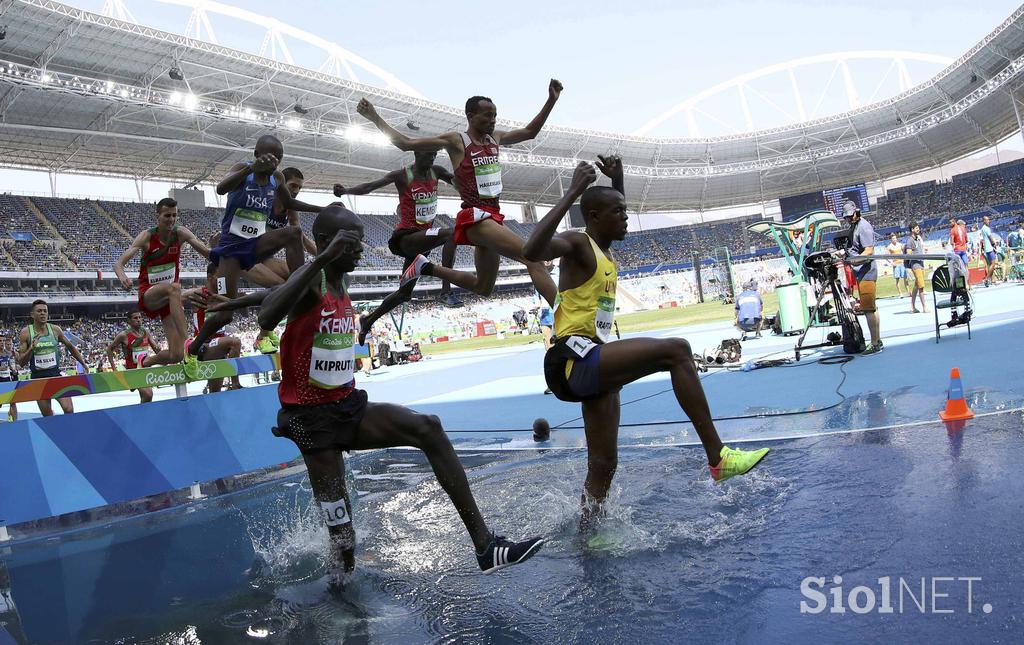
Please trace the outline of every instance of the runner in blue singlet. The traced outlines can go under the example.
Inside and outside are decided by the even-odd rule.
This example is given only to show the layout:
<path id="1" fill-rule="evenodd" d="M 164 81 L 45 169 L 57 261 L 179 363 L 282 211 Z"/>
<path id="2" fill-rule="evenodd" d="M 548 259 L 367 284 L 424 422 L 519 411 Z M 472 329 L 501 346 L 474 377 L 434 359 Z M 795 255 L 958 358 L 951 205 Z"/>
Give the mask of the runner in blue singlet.
<path id="1" fill-rule="evenodd" d="M 301 229 L 292 225 L 267 231 L 267 223 L 273 216 L 275 197 L 285 210 L 320 212 L 320 207 L 306 204 L 293 198 L 287 188 L 283 173 L 277 169 L 284 153 L 282 142 L 272 135 L 264 135 L 257 141 L 254 152 L 255 161 L 235 163 L 228 175 L 217 186 L 217 194 L 228 195 L 227 204 L 221 224 L 221 233 L 217 247 L 211 250 L 210 260 L 217 266 L 217 283 L 220 294 L 232 299 L 237 296 L 238 279 L 243 272 L 285 248 L 289 270 L 294 271 L 304 264 Z M 198 351 L 218 331 L 232 320 L 231 311 L 222 311 L 208 317 L 184 357 L 184 372 L 191 381 L 198 378 Z"/>

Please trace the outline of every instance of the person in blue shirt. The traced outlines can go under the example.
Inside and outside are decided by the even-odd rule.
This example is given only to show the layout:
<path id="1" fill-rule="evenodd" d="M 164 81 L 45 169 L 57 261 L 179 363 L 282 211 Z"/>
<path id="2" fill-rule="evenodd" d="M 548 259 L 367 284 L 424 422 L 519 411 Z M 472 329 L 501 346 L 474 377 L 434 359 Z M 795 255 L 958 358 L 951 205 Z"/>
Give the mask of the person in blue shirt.
<path id="1" fill-rule="evenodd" d="M 741 341 L 747 340 L 746 332 L 755 332 L 755 338 L 760 338 L 763 321 L 763 302 L 757 288 L 756 282 L 751 281 L 745 287 L 743 292 L 737 297 L 735 306 L 736 312 L 736 327 L 742 332 Z"/>
<path id="2" fill-rule="evenodd" d="M 981 251 L 986 265 L 986 275 L 985 286 L 991 285 L 993 281 L 993 274 L 998 263 L 996 249 L 999 239 L 992 231 L 990 227 L 990 219 L 988 215 L 983 216 L 983 225 L 980 232 Z"/>

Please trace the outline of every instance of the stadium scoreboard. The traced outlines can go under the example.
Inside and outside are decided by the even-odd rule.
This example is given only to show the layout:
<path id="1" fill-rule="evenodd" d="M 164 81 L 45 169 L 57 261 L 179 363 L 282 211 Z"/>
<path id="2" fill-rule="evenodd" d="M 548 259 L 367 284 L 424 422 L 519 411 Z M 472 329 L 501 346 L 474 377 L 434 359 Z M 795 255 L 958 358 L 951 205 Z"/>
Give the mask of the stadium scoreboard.
<path id="1" fill-rule="evenodd" d="M 863 213 L 870 212 L 870 208 L 865 183 L 859 183 L 854 185 L 780 198 L 779 202 L 784 221 L 791 221 L 816 210 L 827 210 L 831 211 L 841 218 L 845 212 L 858 209 Z"/>

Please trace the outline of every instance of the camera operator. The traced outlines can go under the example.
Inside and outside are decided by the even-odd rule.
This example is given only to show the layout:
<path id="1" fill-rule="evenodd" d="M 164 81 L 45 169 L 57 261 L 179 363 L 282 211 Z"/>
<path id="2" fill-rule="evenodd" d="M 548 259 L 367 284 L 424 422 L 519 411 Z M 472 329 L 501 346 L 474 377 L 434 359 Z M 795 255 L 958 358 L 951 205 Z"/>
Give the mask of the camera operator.
<path id="1" fill-rule="evenodd" d="M 864 313 L 867 320 L 872 344 L 864 351 L 862 355 L 869 355 L 881 352 L 884 347 L 880 338 L 880 322 L 875 301 L 877 273 L 877 262 L 861 256 L 870 256 L 874 254 L 875 236 L 873 227 L 861 214 L 860 210 L 856 209 L 850 214 L 844 213 L 844 218 L 851 226 L 849 231 L 850 245 L 845 254 L 847 263 L 852 266 L 857 283 L 860 302 L 860 310 Z"/>

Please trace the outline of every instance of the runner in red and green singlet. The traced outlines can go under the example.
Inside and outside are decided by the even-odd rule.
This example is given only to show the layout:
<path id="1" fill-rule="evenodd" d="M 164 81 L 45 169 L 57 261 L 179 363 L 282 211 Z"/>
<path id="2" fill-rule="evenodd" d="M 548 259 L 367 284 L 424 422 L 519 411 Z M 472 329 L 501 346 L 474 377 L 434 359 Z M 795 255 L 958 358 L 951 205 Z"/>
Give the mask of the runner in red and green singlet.
<path id="1" fill-rule="evenodd" d="M 361 256 L 363 228 L 356 214 L 338 206 L 325 207 L 313 225 L 313 237 L 319 253 L 312 262 L 292 273 L 285 284 L 254 297 L 246 296 L 246 305 L 260 299 L 259 327 L 272 331 L 286 316 L 288 321 L 280 348 L 283 377 L 278 391 L 281 404 L 274 433 L 296 442 L 306 463 L 313 492 L 321 508 L 330 534 L 331 584 L 335 589 L 354 568 L 355 535 L 344 475 L 342 451 L 408 446 L 423 450 L 439 482 L 454 504 L 475 546 L 479 566 L 486 573 L 524 561 L 538 551 L 543 541 L 539 537 L 516 543 L 489 531 L 470 490 L 466 475 L 438 418 L 392 404 L 368 403 L 365 391 L 355 388 L 354 369 L 355 315 L 344 285 L 345 274 L 354 270 Z M 210 310 L 229 311 L 238 306 L 237 301 L 217 305 Z"/>

